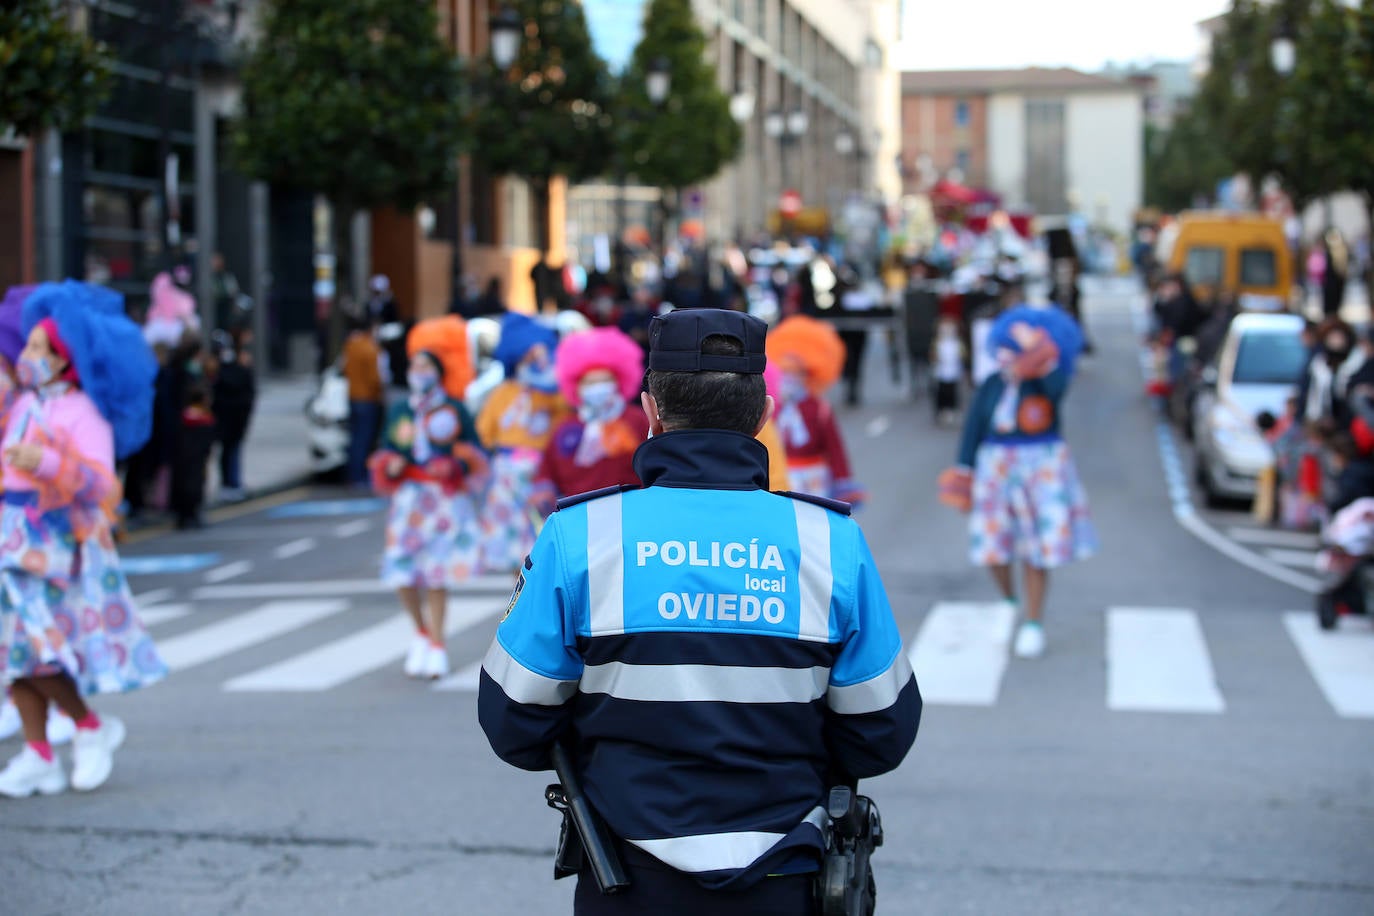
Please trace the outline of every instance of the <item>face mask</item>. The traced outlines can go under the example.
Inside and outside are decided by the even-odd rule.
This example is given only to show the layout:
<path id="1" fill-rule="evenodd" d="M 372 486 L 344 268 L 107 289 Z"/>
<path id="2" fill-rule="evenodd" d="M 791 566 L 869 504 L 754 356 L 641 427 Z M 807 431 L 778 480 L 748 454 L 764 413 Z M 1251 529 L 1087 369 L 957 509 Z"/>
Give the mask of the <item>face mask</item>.
<path id="1" fill-rule="evenodd" d="M 780 387 L 781 399 L 786 403 L 795 403 L 806 398 L 809 395 L 804 377 L 791 373 L 784 375 Z"/>
<path id="2" fill-rule="evenodd" d="M 38 389 L 50 383 L 55 376 L 49 359 L 45 357 L 21 357 L 17 367 L 17 375 L 19 383 L 22 387 L 30 389 Z"/>
<path id="3" fill-rule="evenodd" d="M 554 369 L 551 365 L 539 367 L 530 362 L 520 366 L 517 370 L 517 380 L 527 386 L 545 392 L 551 392 L 557 390 L 557 380 Z"/>
<path id="4" fill-rule="evenodd" d="M 579 409 L 579 416 L 585 422 L 605 421 L 617 417 L 623 410 L 626 400 L 621 396 L 618 384 L 613 381 L 599 381 L 583 385 L 579 390 L 581 405 Z"/>
<path id="5" fill-rule="evenodd" d="M 427 395 L 437 387 L 439 380 L 437 373 L 424 370 L 411 370 L 407 375 L 407 382 L 411 391 L 418 395 Z"/>

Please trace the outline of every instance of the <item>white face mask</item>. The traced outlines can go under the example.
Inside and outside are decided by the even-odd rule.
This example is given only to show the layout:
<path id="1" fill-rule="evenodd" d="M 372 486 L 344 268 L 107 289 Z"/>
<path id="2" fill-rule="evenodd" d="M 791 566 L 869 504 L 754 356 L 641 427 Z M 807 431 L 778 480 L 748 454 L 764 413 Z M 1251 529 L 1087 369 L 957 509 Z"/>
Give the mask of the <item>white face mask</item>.
<path id="1" fill-rule="evenodd" d="M 580 406 L 579 415 L 583 422 L 604 422 L 615 418 L 623 412 L 625 405 L 625 400 L 621 394 L 617 383 L 611 379 L 584 384 L 579 389 Z"/>
<path id="2" fill-rule="evenodd" d="M 782 379 L 779 392 L 783 403 L 795 403 L 806 398 L 808 394 L 805 378 L 795 373 L 785 373 Z"/>

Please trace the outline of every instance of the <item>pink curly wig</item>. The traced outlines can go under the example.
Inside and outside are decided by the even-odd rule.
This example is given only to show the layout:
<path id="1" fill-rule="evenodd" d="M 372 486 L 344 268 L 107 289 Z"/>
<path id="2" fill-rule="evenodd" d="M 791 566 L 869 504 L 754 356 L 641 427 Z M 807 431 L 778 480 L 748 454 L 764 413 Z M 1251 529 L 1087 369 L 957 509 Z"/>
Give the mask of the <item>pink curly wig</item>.
<path id="1" fill-rule="evenodd" d="M 620 330 L 608 327 L 594 329 L 569 336 L 563 339 L 556 352 L 555 367 L 559 386 L 566 400 L 574 406 L 579 406 L 578 383 L 591 370 L 602 369 L 610 371 L 618 381 L 622 395 L 630 401 L 640 392 L 644 373 L 644 356 L 641 347 Z"/>
<path id="2" fill-rule="evenodd" d="M 775 402 L 781 403 L 781 396 L 782 370 L 774 363 L 770 361 L 766 365 L 763 374 L 767 394 L 774 398 Z"/>

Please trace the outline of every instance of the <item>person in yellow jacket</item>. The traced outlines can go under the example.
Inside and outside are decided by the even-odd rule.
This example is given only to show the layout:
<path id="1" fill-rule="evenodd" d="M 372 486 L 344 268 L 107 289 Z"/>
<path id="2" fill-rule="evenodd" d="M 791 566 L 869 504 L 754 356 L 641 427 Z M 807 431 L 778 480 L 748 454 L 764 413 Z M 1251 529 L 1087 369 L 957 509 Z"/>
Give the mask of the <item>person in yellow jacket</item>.
<path id="1" fill-rule="evenodd" d="M 482 536 L 481 568 L 496 573 L 518 571 L 534 543 L 540 516 L 534 504 L 535 479 L 541 459 L 554 430 L 573 413 L 558 389 L 554 358 L 558 334 L 546 324 L 519 313 L 507 313 L 503 318 L 501 334 L 494 356 L 505 368 L 506 380 L 491 392 L 475 423 L 483 446 L 491 453 L 491 481 L 481 514 Z"/>

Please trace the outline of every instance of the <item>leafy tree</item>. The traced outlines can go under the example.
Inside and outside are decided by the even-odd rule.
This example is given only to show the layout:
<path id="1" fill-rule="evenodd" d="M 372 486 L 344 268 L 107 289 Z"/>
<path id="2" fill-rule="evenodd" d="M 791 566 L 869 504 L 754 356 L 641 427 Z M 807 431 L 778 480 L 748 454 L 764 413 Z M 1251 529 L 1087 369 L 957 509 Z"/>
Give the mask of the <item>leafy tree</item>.
<path id="1" fill-rule="evenodd" d="M 1199 198 L 1209 198 L 1220 180 L 1232 172 L 1222 141 L 1200 107 L 1190 106 L 1179 112 L 1170 128 L 1161 134 L 1147 127 L 1147 144 L 1145 160 L 1146 202 L 1168 211 L 1178 211 L 1195 205 Z"/>
<path id="2" fill-rule="evenodd" d="M 0 7 L 0 131 L 8 124 L 19 136 L 31 136 L 47 128 L 76 129 L 92 114 L 108 92 L 111 67 L 110 57 L 102 45 L 71 29 L 59 5 L 47 0 L 10 0 Z"/>
<path id="3" fill-rule="evenodd" d="M 718 88 L 716 71 L 706 60 L 706 38 L 699 25 L 690 0 L 651 0 L 644 12 L 644 33 L 622 80 L 616 110 L 624 128 L 620 133 L 621 153 L 640 182 L 670 190 L 675 198 L 680 189 L 708 180 L 738 155 L 742 142 L 741 129 L 731 116 L 729 97 Z M 647 75 L 658 58 L 667 63 L 671 80 L 671 92 L 662 106 L 652 106 L 647 94 Z"/>
<path id="4" fill-rule="evenodd" d="M 1352 84 L 1348 56 L 1353 36 L 1351 12 L 1335 0 L 1317 0 L 1309 5 L 1297 39 L 1295 70 L 1283 85 L 1275 123 L 1276 174 L 1299 209 L 1318 198 L 1342 190 L 1349 181 L 1352 135 L 1363 132 L 1356 99 L 1361 87 Z"/>
<path id="5" fill-rule="evenodd" d="M 525 32 L 516 60 L 508 72 L 500 72 L 489 58 L 476 64 L 474 90 L 481 98 L 473 107 L 474 157 L 495 174 L 520 176 L 529 182 L 538 207 L 538 241 L 542 253 L 549 249 L 549 188 L 555 177 L 562 176 L 575 183 L 603 173 L 610 153 L 608 104 L 610 79 L 606 65 L 595 52 L 581 4 L 572 0 L 518 0 L 510 5 L 524 24 Z"/>
<path id="6" fill-rule="evenodd" d="M 1365 201 L 1368 231 L 1374 234 L 1374 133 L 1369 128 L 1374 122 L 1374 0 L 1363 0 L 1353 15 L 1348 45 L 1346 86 L 1351 96 L 1349 109 L 1358 126 L 1348 131 L 1343 147 L 1344 159 L 1349 187 L 1361 193 Z M 1367 279 L 1374 289 L 1374 264 Z"/>
<path id="7" fill-rule="evenodd" d="M 388 205 L 410 210 L 429 196 L 453 187 L 463 131 L 461 64 L 439 34 L 434 4 L 402 0 L 269 0 L 264 5 L 261 34 L 243 67 L 243 108 L 233 133 L 233 157 L 243 173 L 274 185 L 329 196 L 335 208 L 334 237 L 337 277 L 349 277 L 349 230 L 354 212 Z M 334 308 L 330 316 L 330 351 L 335 350 L 342 335 L 343 314 Z"/>

